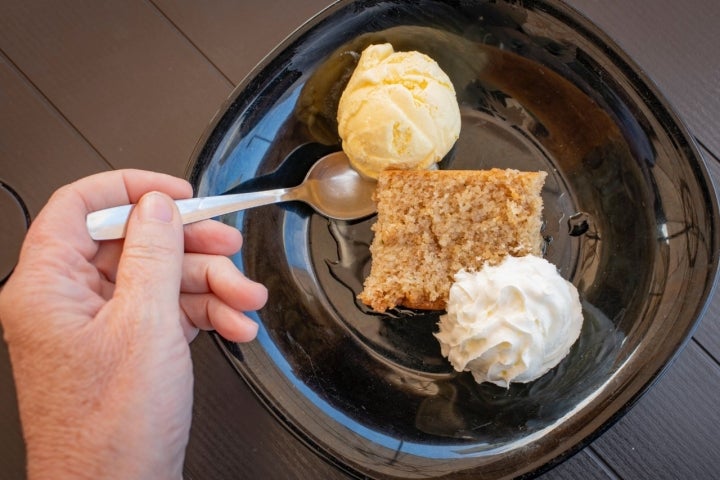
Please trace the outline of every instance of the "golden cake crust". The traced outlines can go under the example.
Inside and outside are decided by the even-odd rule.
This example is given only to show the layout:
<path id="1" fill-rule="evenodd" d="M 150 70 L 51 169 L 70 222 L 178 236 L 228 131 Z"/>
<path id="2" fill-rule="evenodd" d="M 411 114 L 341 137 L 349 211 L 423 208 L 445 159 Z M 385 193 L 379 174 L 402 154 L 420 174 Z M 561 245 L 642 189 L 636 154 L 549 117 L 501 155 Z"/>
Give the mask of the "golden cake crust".
<path id="1" fill-rule="evenodd" d="M 445 310 L 454 274 L 461 269 L 477 271 L 486 263 L 497 264 L 506 256 L 541 255 L 542 199 L 540 193 L 546 177 L 546 172 L 522 172 L 510 169 L 472 170 L 388 170 L 380 174 L 375 195 L 378 208 L 377 222 L 372 227 L 375 235 L 370 249 L 372 257 L 371 271 L 364 283 L 364 290 L 357 298 L 380 313 L 398 305 L 416 309 Z"/>

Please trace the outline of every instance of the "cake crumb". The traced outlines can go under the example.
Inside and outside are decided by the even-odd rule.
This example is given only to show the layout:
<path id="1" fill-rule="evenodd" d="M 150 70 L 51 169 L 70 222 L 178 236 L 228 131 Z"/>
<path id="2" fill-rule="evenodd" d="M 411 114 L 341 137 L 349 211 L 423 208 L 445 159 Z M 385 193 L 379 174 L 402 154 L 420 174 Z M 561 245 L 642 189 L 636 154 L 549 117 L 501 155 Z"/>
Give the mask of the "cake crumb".
<path id="1" fill-rule="evenodd" d="M 363 292 L 357 298 L 380 313 L 397 306 L 427 310 L 442 310 L 446 308 L 453 275 L 462 269 L 476 272 L 486 263 L 497 264 L 506 256 L 542 255 L 542 204 L 541 192 L 547 172 L 523 172 L 511 169 L 484 170 L 386 170 L 380 174 L 375 194 L 378 216 L 373 228 L 374 236 L 370 249 L 372 258 L 371 271 L 365 280 Z"/>

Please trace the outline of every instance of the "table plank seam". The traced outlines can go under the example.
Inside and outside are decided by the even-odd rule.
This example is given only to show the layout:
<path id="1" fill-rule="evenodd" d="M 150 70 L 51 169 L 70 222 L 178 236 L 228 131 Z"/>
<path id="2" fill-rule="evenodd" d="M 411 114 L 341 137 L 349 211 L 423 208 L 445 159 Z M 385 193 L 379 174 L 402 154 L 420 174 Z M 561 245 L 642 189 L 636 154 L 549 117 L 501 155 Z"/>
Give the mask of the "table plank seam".
<path id="1" fill-rule="evenodd" d="M 64 123 L 83 140 L 98 157 L 111 169 L 116 169 L 110 162 L 98 149 L 57 106 L 19 66 L 5 51 L 1 46 L 0 49 L 0 54 L 14 72 L 21 80 L 27 84 L 29 88 L 33 90 L 42 102 L 46 104 L 61 120 Z"/>
<path id="2" fill-rule="evenodd" d="M 604 473 L 612 480 L 623 480 L 612 467 L 599 453 L 592 444 L 583 450 L 587 453 L 587 454 Z"/>
<path id="3" fill-rule="evenodd" d="M 714 161 L 719 162 L 720 162 L 720 158 L 716 153 L 711 150 L 709 146 L 698 137 L 694 136 L 695 141 L 712 157 Z"/>
<path id="4" fill-rule="evenodd" d="M 700 349 L 703 353 L 711 359 L 715 365 L 716 368 L 720 369 L 720 359 L 719 359 L 697 339 L 693 337 L 692 340 Z"/>
<path id="5" fill-rule="evenodd" d="M 152 0 L 147 0 L 147 3 L 153 7 L 178 33 L 182 37 L 219 73 L 233 90 L 237 86 L 231 79 L 191 38 Z"/>

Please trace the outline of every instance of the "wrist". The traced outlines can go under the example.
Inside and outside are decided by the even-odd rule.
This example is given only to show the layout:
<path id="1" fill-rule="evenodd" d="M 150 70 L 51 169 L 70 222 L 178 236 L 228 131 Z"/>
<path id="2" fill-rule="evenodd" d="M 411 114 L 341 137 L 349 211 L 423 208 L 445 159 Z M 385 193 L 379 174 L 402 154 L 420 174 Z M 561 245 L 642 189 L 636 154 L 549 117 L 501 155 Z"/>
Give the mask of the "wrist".
<path id="1" fill-rule="evenodd" d="M 28 480 L 51 478 L 80 480 L 87 479 L 137 479 L 182 478 L 183 455 L 173 459 L 166 446 L 153 443 L 152 435 L 142 423 L 141 419 L 124 417 L 120 422 L 109 422 L 108 419 L 117 419 L 114 413 L 103 415 L 99 410 L 97 415 L 90 415 L 81 420 L 70 418 L 60 419 L 46 418 L 38 422 L 31 422 L 27 427 L 23 424 L 27 453 Z M 184 447 L 175 451 L 184 452 Z"/>
<path id="2" fill-rule="evenodd" d="M 182 478 L 182 467 L 189 431 L 189 411 L 186 423 L 175 424 L 175 429 L 151 407 L 139 400 L 136 388 L 129 388 L 126 382 L 111 375 L 102 382 L 80 386 L 75 382 L 78 378 L 66 377 L 59 384 L 46 376 L 43 382 L 30 381 L 23 375 L 16 375 L 18 402 L 27 455 L 27 471 L 29 480 L 50 478 L 95 479 L 135 479 Z M 69 396 L 67 388 L 71 386 L 73 394 Z M 24 368 L 18 368 L 15 373 L 24 372 Z"/>

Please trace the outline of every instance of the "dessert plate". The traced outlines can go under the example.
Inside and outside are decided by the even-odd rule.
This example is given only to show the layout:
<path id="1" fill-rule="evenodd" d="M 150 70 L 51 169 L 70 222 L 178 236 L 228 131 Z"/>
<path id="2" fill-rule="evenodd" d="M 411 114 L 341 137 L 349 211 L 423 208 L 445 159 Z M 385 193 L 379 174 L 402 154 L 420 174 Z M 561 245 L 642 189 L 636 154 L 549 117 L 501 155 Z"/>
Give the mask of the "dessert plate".
<path id="1" fill-rule="evenodd" d="M 503 478 L 540 473 L 578 450 L 619 417 L 653 382 L 686 342 L 703 311 L 714 284 L 719 241 L 716 197 L 704 165 L 689 135 L 662 97 L 631 60 L 592 24 L 559 1 L 521 1 L 341 1 L 312 19 L 277 48 L 240 85 L 199 143 L 188 173 L 199 196 L 285 187 L 300 182 L 315 159 L 340 149 L 335 118 L 338 99 L 362 48 L 372 43 L 391 42 L 396 50 L 418 50 L 433 57 L 453 80 L 462 111 L 461 137 L 440 168 L 479 169 L 495 167 L 548 171 L 544 199 L 546 256 L 580 291 L 585 321 L 579 340 L 559 366 L 535 382 L 503 388 L 476 384 L 468 373 L 456 373 L 442 357 L 434 335 L 439 313 L 398 309 L 379 316 L 355 300 L 369 269 L 372 218 L 353 222 L 328 220 L 301 204 L 274 205 L 222 217 L 245 235 L 243 250 L 232 259 L 250 277 L 269 286 L 268 306 L 252 314 L 260 325 L 258 341 L 244 346 L 217 340 L 237 370 L 275 416 L 314 451 L 353 476 L 377 478 Z"/>

